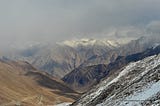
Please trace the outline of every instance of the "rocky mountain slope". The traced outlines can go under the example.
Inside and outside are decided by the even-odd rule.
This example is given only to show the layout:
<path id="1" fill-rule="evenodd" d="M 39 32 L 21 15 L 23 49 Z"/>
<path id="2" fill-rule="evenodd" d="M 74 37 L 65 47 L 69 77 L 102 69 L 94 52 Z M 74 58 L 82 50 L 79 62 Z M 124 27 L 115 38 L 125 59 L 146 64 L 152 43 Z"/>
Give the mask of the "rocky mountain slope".
<path id="1" fill-rule="evenodd" d="M 91 87 L 99 82 L 102 78 L 108 74 L 108 71 L 106 71 L 107 69 L 107 65 L 103 64 L 101 64 L 97 65 L 84 67 L 80 67 L 75 69 L 70 73 L 65 76 L 62 80 L 73 89 L 79 92 L 84 92 L 91 88 Z"/>
<path id="2" fill-rule="evenodd" d="M 40 45 L 32 46 L 29 48 L 15 53 L 8 56 L 9 58 L 27 61 L 33 65 L 37 68 L 41 70 L 43 70 L 54 76 L 58 78 L 62 78 L 76 68 L 80 67 L 78 66 L 83 66 L 83 67 L 101 64 L 108 64 L 115 61 L 115 59 L 119 56 L 125 56 L 141 52 L 154 45 L 158 43 L 160 43 L 160 37 L 141 37 L 140 39 L 134 40 L 127 44 L 122 46 L 122 45 L 114 41 L 93 39 L 83 39 L 60 42 L 54 45 L 46 44 L 48 45 Z"/>
<path id="3" fill-rule="evenodd" d="M 117 57 L 117 59 L 113 62 L 107 65 L 103 64 L 96 65 L 84 67 L 80 66 L 80 67 L 75 69 L 70 73 L 65 76 L 62 80 L 66 83 L 71 87 L 76 90 L 82 92 L 84 92 L 91 88 L 94 85 L 98 84 L 102 79 L 107 77 L 111 74 L 115 72 L 116 70 L 121 68 L 131 62 L 134 62 L 142 59 L 149 56 L 156 55 L 160 53 L 160 44 L 158 47 L 158 45 L 155 47 L 153 47 L 142 52 L 126 56 L 121 56 Z"/>
<path id="4" fill-rule="evenodd" d="M 141 52 L 142 52 L 147 49 L 153 47 L 158 44 L 160 44 L 160 37 L 158 36 L 143 36 L 145 37 L 141 37 L 135 40 L 133 40 L 130 42 L 121 46 L 120 47 L 113 50 L 108 51 L 101 55 L 94 55 L 86 61 L 80 65 L 83 66 L 88 66 L 100 64 L 108 64 L 115 61 L 115 59 L 119 56 L 125 56 L 138 53 Z"/>
<path id="5" fill-rule="evenodd" d="M 5 106 L 19 105 L 28 106 L 47 105 L 51 105 L 56 104 L 59 102 L 72 102 L 77 98 L 79 94 L 78 94 L 74 91 L 68 87 L 61 81 L 54 78 L 43 72 L 41 72 L 39 71 L 27 62 L 19 61 L 18 62 L 7 60 L 1 59 L 0 62 L 0 105 Z"/>
<path id="6" fill-rule="evenodd" d="M 50 44 L 42 46 L 43 45 L 39 45 L 33 46 L 29 48 L 15 53 L 7 57 L 9 58 L 19 60 L 23 60 L 27 61 L 39 69 L 43 70 L 51 74 L 56 77 L 61 78 L 65 75 L 72 71 L 72 70 L 76 68 L 84 62 L 91 58 L 95 56 L 99 56 L 104 54 L 107 52 L 119 47 L 119 44 L 116 42 L 105 40 L 86 39 L 80 39 L 82 40 L 78 40 L 74 41 L 75 40 L 61 42 L 54 45 L 50 45 Z"/>
<path id="7" fill-rule="evenodd" d="M 72 104 L 72 106 L 135 106 L 133 105 L 140 106 L 149 106 L 153 105 L 154 106 L 158 106 L 160 103 L 160 75 L 159 77 L 160 69 L 160 54 L 158 55 L 151 56 L 139 61 L 130 63 L 126 66 L 118 70 L 113 74 L 112 74 L 106 79 L 100 83 L 81 97 L 81 98 Z"/>

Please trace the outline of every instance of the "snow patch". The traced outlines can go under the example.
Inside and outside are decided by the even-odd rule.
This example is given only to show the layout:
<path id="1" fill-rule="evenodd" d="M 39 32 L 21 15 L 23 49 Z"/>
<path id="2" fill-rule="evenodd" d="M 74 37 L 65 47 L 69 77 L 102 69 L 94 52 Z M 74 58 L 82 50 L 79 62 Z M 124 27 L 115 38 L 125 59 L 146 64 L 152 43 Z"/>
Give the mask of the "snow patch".
<path id="1" fill-rule="evenodd" d="M 130 102 L 126 103 L 125 101 L 125 103 L 123 102 L 119 105 L 122 106 L 125 104 L 127 105 L 125 106 L 131 106 L 136 105 L 137 106 L 141 106 L 141 102 L 146 100 L 158 93 L 160 90 L 160 81 L 157 81 L 159 82 L 152 84 L 154 85 L 149 85 L 147 88 L 142 90 L 144 92 L 135 93 L 135 94 L 130 96 L 126 98 L 126 101 L 130 101 L 133 100 L 131 101 L 135 100 L 137 102 Z"/>
<path id="2" fill-rule="evenodd" d="M 66 102 L 64 103 L 63 103 L 55 105 L 53 106 L 68 106 L 73 103 Z"/>

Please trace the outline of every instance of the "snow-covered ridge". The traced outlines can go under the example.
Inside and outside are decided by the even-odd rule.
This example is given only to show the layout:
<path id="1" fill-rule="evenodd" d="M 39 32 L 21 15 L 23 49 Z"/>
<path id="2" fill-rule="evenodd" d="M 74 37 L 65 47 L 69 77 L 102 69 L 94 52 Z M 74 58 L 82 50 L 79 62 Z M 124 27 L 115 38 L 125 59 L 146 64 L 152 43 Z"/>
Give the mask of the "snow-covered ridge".
<path id="1" fill-rule="evenodd" d="M 66 103 L 61 103 L 53 106 L 68 106 L 72 103 L 64 102 Z"/>
<path id="2" fill-rule="evenodd" d="M 103 39 L 88 39 L 84 38 L 86 39 L 79 39 L 71 40 L 67 40 L 62 42 L 58 42 L 57 44 L 62 45 L 66 45 L 71 47 L 84 46 L 91 46 L 96 45 L 103 46 L 114 47 L 118 47 L 119 45 L 119 43 L 115 41 L 111 40 Z"/>
<path id="3" fill-rule="evenodd" d="M 157 68 L 160 66 L 160 54 L 157 56 L 151 56 L 139 61 L 131 63 L 128 65 L 122 70 L 120 72 L 116 77 L 112 78 L 109 81 L 108 79 L 102 82 L 93 89 L 84 95 L 82 96 L 77 105 L 79 106 L 84 105 L 82 106 L 86 106 L 94 101 L 98 96 L 103 95 L 104 91 L 111 85 L 118 82 L 123 85 L 124 84 L 129 84 L 125 86 L 127 86 L 132 83 L 137 81 L 144 77 L 146 74 L 146 78 L 152 78 L 152 75 L 156 75 L 157 71 L 154 69 Z M 120 104 L 115 104 L 113 103 L 117 101 L 115 100 L 114 102 L 113 98 L 117 98 L 117 96 L 118 92 L 114 92 L 115 95 L 109 96 L 110 97 L 105 99 L 107 100 L 103 102 L 96 106 L 117 106 Z M 147 83 L 143 85 L 145 85 L 149 82 L 145 82 L 145 80 L 144 78 L 144 82 L 142 81 L 139 82 L 142 87 L 143 87 L 142 84 L 143 83 Z M 160 92 L 160 89 L 158 89 L 154 94 L 158 92 Z M 145 101 L 149 97 L 154 95 L 151 95 L 146 98 L 145 97 Z M 122 100 L 117 99 L 118 103 Z M 135 87 L 137 86 L 133 84 L 132 86 Z M 127 81 L 127 76 L 130 79 L 128 80 Z M 138 72 L 135 72 L 135 70 L 138 70 Z M 158 81 L 157 83 L 158 85 L 160 81 Z M 150 72 L 152 74 L 147 74 Z M 122 98 L 123 97 L 119 98 L 122 99 Z M 124 103 L 123 106 L 125 105 Z M 121 89 L 120 91 L 122 91 Z"/>
<path id="4" fill-rule="evenodd" d="M 154 44 L 153 44 L 152 48 L 154 49 L 159 46 L 160 46 L 160 43 L 156 43 Z"/>

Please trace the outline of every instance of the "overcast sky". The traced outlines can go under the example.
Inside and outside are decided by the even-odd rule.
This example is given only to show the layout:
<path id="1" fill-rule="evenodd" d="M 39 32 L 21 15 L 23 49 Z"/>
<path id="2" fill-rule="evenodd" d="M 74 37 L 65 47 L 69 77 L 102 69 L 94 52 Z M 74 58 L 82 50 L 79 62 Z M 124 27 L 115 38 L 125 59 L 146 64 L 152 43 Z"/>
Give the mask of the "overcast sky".
<path id="1" fill-rule="evenodd" d="M 76 38 L 82 38 L 86 37 L 95 38 L 93 37 L 103 38 L 103 37 L 107 38 L 126 37 L 126 36 L 133 37 L 138 37 L 144 35 L 144 32 L 146 32 L 146 29 L 150 31 L 160 31 L 160 0 L 0 0 L 0 44 L 2 48 L 8 45 L 16 43 L 18 44 L 22 44 L 26 42 L 56 42 L 62 40 Z"/>

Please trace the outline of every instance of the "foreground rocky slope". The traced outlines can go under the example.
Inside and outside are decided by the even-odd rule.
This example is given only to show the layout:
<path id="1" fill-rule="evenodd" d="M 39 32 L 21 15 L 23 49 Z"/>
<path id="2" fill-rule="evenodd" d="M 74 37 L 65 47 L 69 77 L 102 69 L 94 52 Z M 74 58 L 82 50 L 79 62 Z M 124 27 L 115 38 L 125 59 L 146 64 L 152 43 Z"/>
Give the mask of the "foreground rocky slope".
<path id="1" fill-rule="evenodd" d="M 131 63 L 124 67 L 125 68 L 120 69 L 113 74 L 109 76 L 106 80 L 103 81 L 91 90 L 85 94 L 78 100 L 74 103 L 73 102 L 72 106 L 132 106 L 134 105 L 139 106 L 143 105 L 144 106 L 152 105 L 156 106 L 160 104 L 160 75 L 159 77 L 160 69 L 160 54 L 158 55 L 151 56 L 139 61 Z"/>
<path id="2" fill-rule="evenodd" d="M 78 94 L 71 89 L 66 86 L 63 82 L 52 77 L 45 73 L 43 73 L 39 71 L 29 64 L 30 63 L 19 61 L 18 62 L 7 60 L 0 60 L 0 105 L 5 106 L 21 105 L 26 106 L 48 105 L 58 104 L 56 103 L 60 102 L 72 102 L 77 98 Z"/>

